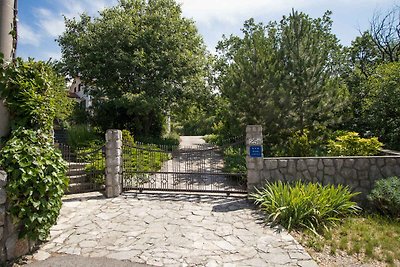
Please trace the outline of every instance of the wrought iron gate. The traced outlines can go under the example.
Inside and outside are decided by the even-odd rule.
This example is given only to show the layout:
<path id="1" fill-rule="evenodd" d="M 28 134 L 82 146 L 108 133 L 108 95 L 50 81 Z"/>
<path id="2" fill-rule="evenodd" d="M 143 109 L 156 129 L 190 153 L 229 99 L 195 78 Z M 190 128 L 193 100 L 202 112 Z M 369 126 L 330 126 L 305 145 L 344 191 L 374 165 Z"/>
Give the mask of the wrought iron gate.
<path id="1" fill-rule="evenodd" d="M 242 193 L 246 193 L 246 173 L 244 169 L 227 170 L 224 161 L 224 152 L 234 150 L 238 153 L 244 155 L 244 140 L 240 139 L 230 144 L 219 147 L 215 145 L 211 145 L 207 144 L 194 147 L 162 146 L 138 143 L 131 144 L 123 143 L 123 161 L 122 186 L 124 190 L 137 190 L 141 192 L 146 190 L 155 191 L 176 191 L 205 192 Z"/>
<path id="2" fill-rule="evenodd" d="M 104 145 L 95 149 L 81 148 L 72 148 L 65 144 L 58 144 L 58 147 L 61 151 L 64 160 L 66 160 L 68 165 L 67 177 L 69 178 L 69 186 L 66 193 L 69 194 L 103 190 L 105 186 L 105 152 Z"/>

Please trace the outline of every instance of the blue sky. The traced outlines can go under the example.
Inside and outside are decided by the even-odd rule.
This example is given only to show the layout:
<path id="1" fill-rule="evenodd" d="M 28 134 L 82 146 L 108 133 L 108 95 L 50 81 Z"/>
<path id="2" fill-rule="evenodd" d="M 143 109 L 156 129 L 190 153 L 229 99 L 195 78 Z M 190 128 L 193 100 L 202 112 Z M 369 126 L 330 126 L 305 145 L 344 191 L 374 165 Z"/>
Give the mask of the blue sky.
<path id="1" fill-rule="evenodd" d="M 344 45 L 350 45 L 351 41 L 362 31 L 368 29 L 370 21 L 375 11 L 384 12 L 400 2 L 399 0 L 275 0 L 178 0 L 182 5 L 183 15 L 194 20 L 209 50 L 213 52 L 222 35 L 239 34 L 245 20 L 253 17 L 258 22 L 267 22 L 273 20 L 279 20 L 282 16 L 290 13 L 292 8 L 307 13 L 312 17 L 321 17 L 326 10 L 332 10 L 333 31 Z M 64 24 L 63 15 L 70 18 L 77 17 L 81 12 L 86 12 L 90 15 L 96 15 L 98 11 L 117 3 L 117 0 L 19 0 L 19 40 L 17 54 L 24 58 L 32 57 L 39 60 L 60 59 L 60 49 L 55 40 L 64 30 Z"/>

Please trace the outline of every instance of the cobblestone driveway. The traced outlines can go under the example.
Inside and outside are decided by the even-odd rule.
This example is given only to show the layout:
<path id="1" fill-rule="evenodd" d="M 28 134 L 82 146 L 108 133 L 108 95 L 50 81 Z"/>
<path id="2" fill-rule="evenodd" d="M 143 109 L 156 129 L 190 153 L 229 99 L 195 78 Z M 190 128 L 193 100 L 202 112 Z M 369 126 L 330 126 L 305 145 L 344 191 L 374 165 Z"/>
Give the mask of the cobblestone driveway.
<path id="1" fill-rule="evenodd" d="M 36 260 L 44 259 L 54 253 L 79 255 L 93 257 L 105 257 L 159 266 L 314 266 L 318 266 L 297 242 L 285 232 L 280 232 L 262 224 L 259 217 L 251 204 L 245 199 L 191 195 L 143 195 L 127 194 L 114 199 L 106 199 L 102 196 L 90 196 L 85 199 L 70 197 L 65 199 L 57 225 L 52 228 L 51 237 L 48 243 L 44 244 L 34 256 Z"/>

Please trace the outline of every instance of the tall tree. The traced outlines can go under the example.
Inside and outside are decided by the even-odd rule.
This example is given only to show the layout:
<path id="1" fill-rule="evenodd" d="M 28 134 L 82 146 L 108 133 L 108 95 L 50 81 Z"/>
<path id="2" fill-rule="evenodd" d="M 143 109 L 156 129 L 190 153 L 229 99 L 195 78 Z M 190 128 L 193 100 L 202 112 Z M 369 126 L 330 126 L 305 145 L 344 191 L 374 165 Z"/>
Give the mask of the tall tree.
<path id="1" fill-rule="evenodd" d="M 331 125 L 340 118 L 339 110 L 343 107 L 344 101 L 343 97 L 347 95 L 347 90 L 340 78 L 340 64 L 343 62 L 340 55 L 342 51 L 337 38 L 331 31 L 332 21 L 330 18 L 331 12 L 326 12 L 322 18 L 312 19 L 306 14 L 293 11 L 289 16 L 282 19 L 278 28 L 277 32 L 279 47 L 279 57 L 278 62 L 284 74 L 281 85 L 285 91 L 285 97 L 289 98 L 288 105 L 284 108 L 290 110 L 287 118 L 294 129 L 302 131 L 307 128 Z"/>
<path id="2" fill-rule="evenodd" d="M 372 19 L 370 29 L 369 31 L 375 44 L 377 48 L 380 52 L 383 61 L 390 62 L 396 62 L 400 60 L 400 6 L 396 4 L 393 8 L 384 14 L 377 12 L 374 15 Z"/>
<path id="3" fill-rule="evenodd" d="M 14 58 L 16 54 L 17 40 L 17 0 L 0 0 L 0 54 L 4 55 L 5 62 L 10 62 Z M 0 137 L 6 136 L 9 131 L 9 112 L 4 103 L 2 99 L 0 99 Z"/>
<path id="4" fill-rule="evenodd" d="M 243 29 L 244 37 L 231 36 L 219 43 L 219 48 L 221 64 L 219 78 L 222 95 L 226 98 L 233 117 L 239 119 L 243 125 L 250 123 L 258 123 L 264 125 L 266 135 L 270 142 L 278 142 L 297 131 L 311 130 L 315 128 L 328 126 L 334 124 L 339 117 L 339 112 L 344 106 L 348 90 L 340 78 L 341 48 L 335 35 L 331 33 L 330 11 L 321 18 L 313 19 L 303 13 L 293 11 L 288 17 L 284 17 L 279 23 L 273 22 L 267 25 L 257 24 L 252 20 L 246 22 Z"/>
<path id="5" fill-rule="evenodd" d="M 360 36 L 359 36 L 352 42 L 351 46 L 345 49 L 346 60 L 344 64 L 345 68 L 342 74 L 342 77 L 346 83 L 350 94 L 350 103 L 348 107 L 349 110 L 352 115 L 348 117 L 348 119 L 344 124 L 345 128 L 362 133 L 366 132 L 367 124 L 363 117 L 363 101 L 367 94 L 364 84 L 373 73 L 375 68 L 382 62 L 381 54 L 369 32 L 365 32 Z"/>
<path id="6" fill-rule="evenodd" d="M 369 130 L 390 148 L 395 149 L 400 149 L 400 66 L 400 62 L 391 62 L 379 65 L 368 79 L 364 85 L 367 94 L 363 100 L 363 119 L 367 122 Z"/>
<path id="7" fill-rule="evenodd" d="M 222 101 L 226 106 L 225 110 L 222 114 L 227 124 L 230 120 L 232 126 L 236 123 L 243 127 L 247 124 L 257 124 L 268 125 L 268 129 L 274 133 L 278 128 L 278 122 L 281 115 L 276 106 L 278 103 L 274 97 L 280 89 L 278 84 L 280 72 L 276 69 L 277 61 L 277 54 L 274 39 L 274 30 L 273 25 L 265 26 L 262 24 L 257 24 L 252 18 L 244 23 L 243 31 L 243 38 L 235 36 L 226 37 L 219 43 L 217 48 L 219 52 L 218 77 L 217 82 L 223 98 L 227 99 L 227 102 Z M 232 128 L 229 131 L 236 133 L 241 130 Z"/>
<path id="8" fill-rule="evenodd" d="M 62 60 L 68 74 L 72 76 L 80 75 L 85 84 L 89 86 L 89 93 L 94 96 L 95 114 L 95 119 L 104 128 L 112 127 L 129 128 L 138 133 L 149 134 L 160 131 L 163 114 L 174 103 L 196 91 L 204 90 L 207 67 L 207 60 L 205 46 L 192 20 L 183 18 L 180 6 L 172 0 L 121 0 L 117 5 L 101 12 L 99 17 L 92 18 L 82 13 L 79 20 L 73 19 L 65 19 L 66 30 L 58 40 L 62 50 Z"/>

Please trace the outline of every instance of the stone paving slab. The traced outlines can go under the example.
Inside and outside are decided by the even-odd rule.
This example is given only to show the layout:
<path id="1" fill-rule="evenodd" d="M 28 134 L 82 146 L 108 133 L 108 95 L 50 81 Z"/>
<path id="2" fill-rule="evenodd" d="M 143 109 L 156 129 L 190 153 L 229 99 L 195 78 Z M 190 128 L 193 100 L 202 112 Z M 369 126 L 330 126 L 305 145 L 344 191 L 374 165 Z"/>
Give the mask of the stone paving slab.
<path id="1" fill-rule="evenodd" d="M 128 193 L 117 198 L 107 199 L 100 195 L 83 194 L 78 197 L 71 195 L 64 199 L 58 223 L 51 229 L 51 237 L 47 243 L 43 244 L 33 258 L 37 260 L 44 260 L 53 254 L 79 255 L 86 257 L 101 257 L 159 266 L 318 266 L 299 244 L 287 232 L 276 228 L 272 229 L 262 223 L 262 218 L 247 199 L 213 196 L 191 195 L 155 194 L 151 195 Z"/>

